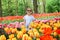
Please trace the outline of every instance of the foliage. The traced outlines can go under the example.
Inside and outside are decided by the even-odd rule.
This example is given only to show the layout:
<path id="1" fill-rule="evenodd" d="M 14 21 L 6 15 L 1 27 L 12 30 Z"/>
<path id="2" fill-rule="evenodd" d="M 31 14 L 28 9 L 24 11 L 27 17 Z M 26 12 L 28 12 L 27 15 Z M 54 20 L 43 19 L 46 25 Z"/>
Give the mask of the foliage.
<path id="1" fill-rule="evenodd" d="M 59 12 L 60 11 L 60 7 L 59 9 L 60 5 L 60 0 L 59 1 L 57 0 L 52 0 L 46 5 L 47 11 L 48 12 Z"/>
<path id="2" fill-rule="evenodd" d="M 25 13 L 27 6 L 31 7 L 34 13 L 34 8 L 36 8 L 32 6 L 35 6 L 33 4 L 33 0 L 16 0 L 18 1 L 14 0 L 1 0 L 2 6 L 2 15 L 5 16 L 12 16 L 16 15 L 16 11 L 17 11 L 17 15 L 25 15 Z M 45 8 L 46 6 L 45 11 L 48 12 L 59 12 L 60 10 L 59 6 L 60 8 L 60 0 L 59 1 L 57 0 L 46 0 L 45 3 L 46 1 Z M 43 1 L 41 0 L 37 0 L 37 5 L 38 13 L 43 13 L 43 9 L 44 11 L 43 6 Z M 16 6 L 16 4 L 17 4 L 17 5 Z M 42 4 L 42 5 L 41 6 L 41 4 Z"/>

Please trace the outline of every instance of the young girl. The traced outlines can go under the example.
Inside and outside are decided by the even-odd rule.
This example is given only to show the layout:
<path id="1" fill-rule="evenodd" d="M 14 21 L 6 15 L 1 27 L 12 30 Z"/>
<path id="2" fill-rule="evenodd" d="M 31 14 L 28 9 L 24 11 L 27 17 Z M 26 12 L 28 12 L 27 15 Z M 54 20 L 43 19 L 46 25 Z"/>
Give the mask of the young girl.
<path id="1" fill-rule="evenodd" d="M 36 19 L 32 16 L 32 9 L 31 8 L 27 8 L 26 13 L 28 13 L 24 16 L 23 20 L 24 18 L 25 25 L 27 30 L 30 30 L 28 28 L 30 23 Z"/>

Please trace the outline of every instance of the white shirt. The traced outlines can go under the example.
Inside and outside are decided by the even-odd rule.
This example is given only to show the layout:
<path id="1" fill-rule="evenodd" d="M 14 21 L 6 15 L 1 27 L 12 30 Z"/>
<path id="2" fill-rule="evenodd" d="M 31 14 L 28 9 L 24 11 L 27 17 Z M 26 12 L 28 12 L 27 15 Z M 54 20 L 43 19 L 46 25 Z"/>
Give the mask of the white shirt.
<path id="1" fill-rule="evenodd" d="M 34 20 L 36 19 L 31 15 L 29 16 L 30 15 L 25 15 L 24 18 L 25 22 L 26 21 L 25 25 L 27 26 L 25 27 L 28 27 L 30 23 Z"/>

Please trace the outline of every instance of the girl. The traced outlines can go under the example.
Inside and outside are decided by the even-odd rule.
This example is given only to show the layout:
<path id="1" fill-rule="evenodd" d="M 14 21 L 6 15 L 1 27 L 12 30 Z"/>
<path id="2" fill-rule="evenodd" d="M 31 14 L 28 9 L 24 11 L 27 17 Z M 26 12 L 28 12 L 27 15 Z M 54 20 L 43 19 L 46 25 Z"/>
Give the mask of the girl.
<path id="1" fill-rule="evenodd" d="M 28 13 L 24 16 L 23 20 L 24 18 L 25 25 L 27 30 L 30 30 L 28 28 L 30 23 L 36 19 L 32 16 L 32 12 L 33 13 L 31 8 L 27 8 L 26 13 Z"/>

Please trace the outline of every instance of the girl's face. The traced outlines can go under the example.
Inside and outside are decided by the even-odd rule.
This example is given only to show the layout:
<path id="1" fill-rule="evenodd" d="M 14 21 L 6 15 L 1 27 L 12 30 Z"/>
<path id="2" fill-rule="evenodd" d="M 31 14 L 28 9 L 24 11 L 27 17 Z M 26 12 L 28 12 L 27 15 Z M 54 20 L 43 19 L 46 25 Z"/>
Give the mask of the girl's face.
<path id="1" fill-rule="evenodd" d="M 27 8 L 27 11 L 26 11 L 28 15 L 31 15 L 32 14 L 32 10 L 29 8 Z"/>

